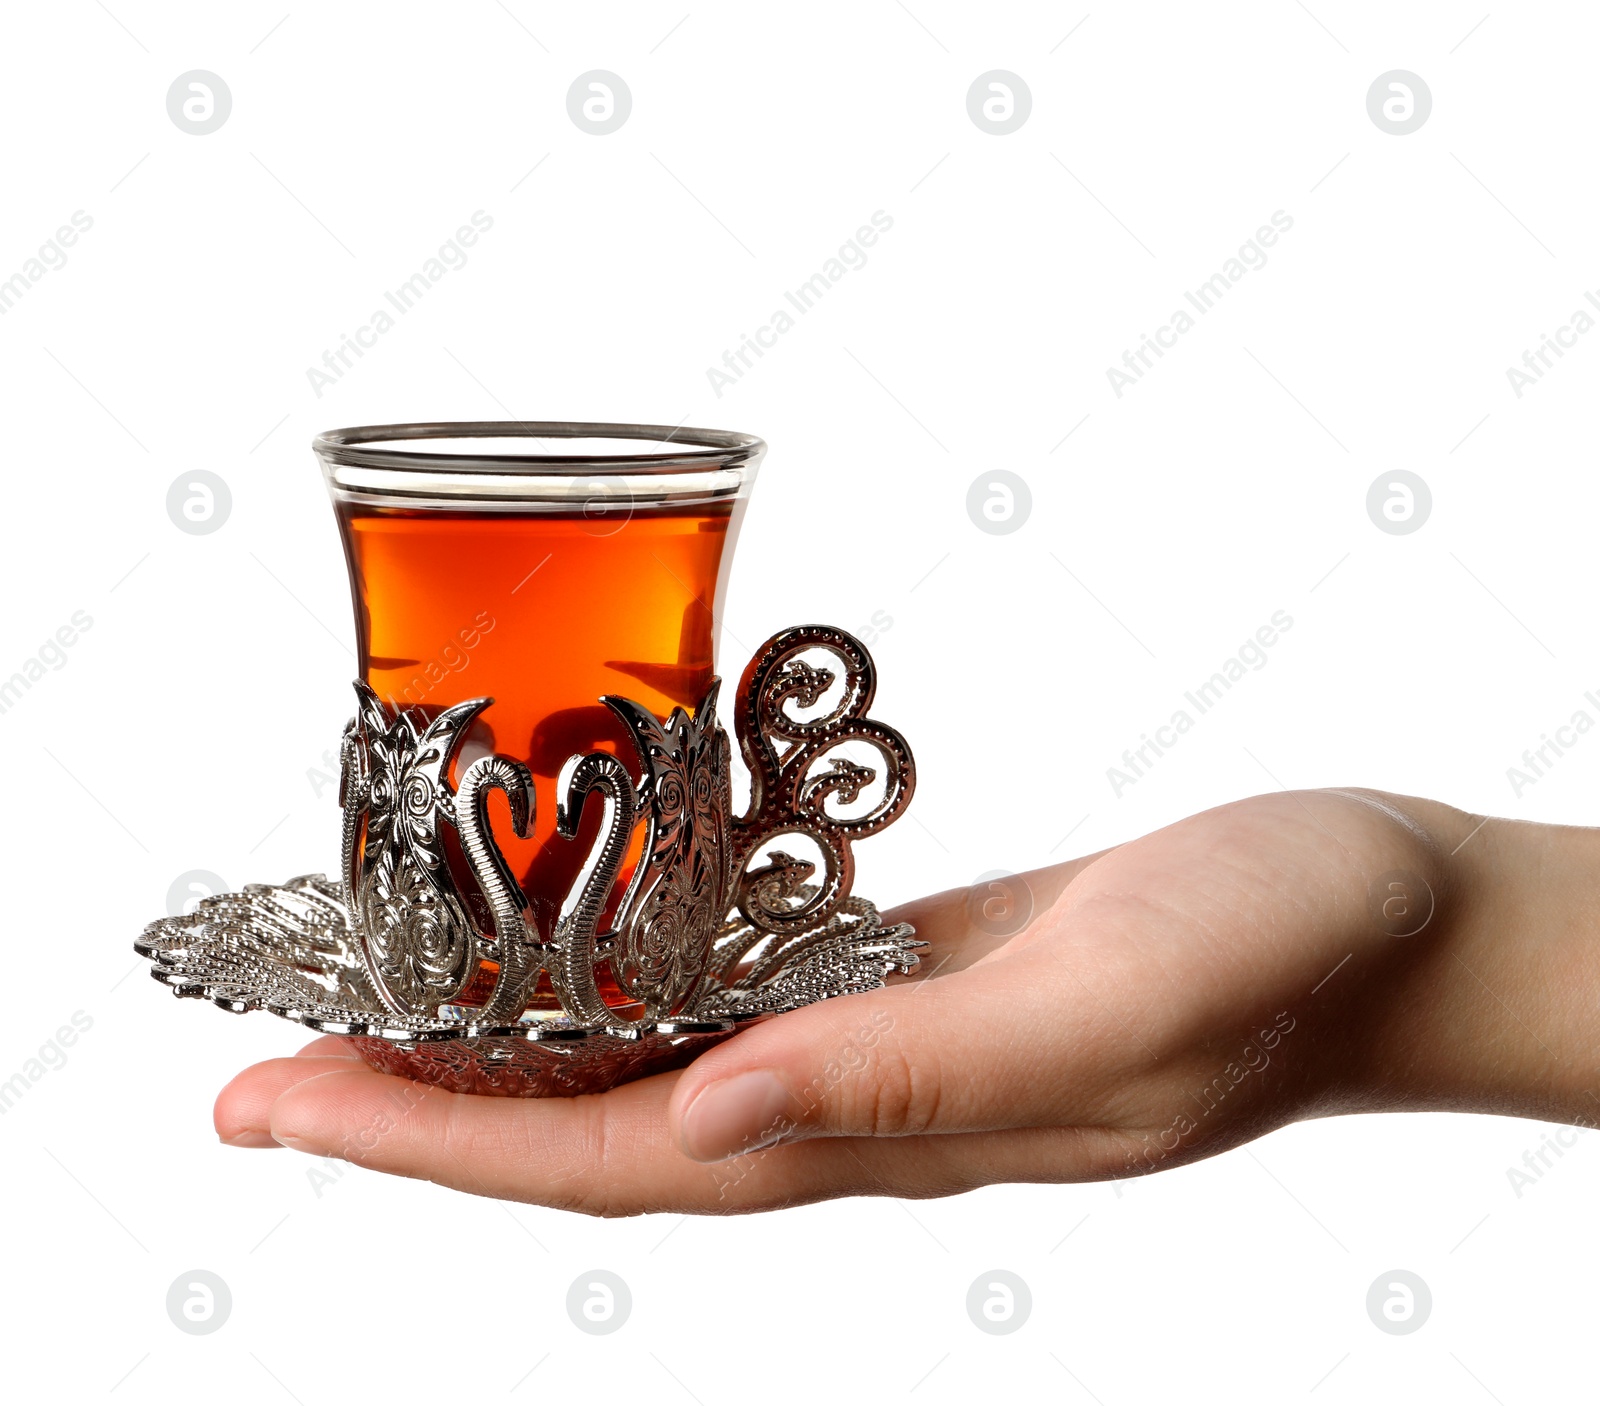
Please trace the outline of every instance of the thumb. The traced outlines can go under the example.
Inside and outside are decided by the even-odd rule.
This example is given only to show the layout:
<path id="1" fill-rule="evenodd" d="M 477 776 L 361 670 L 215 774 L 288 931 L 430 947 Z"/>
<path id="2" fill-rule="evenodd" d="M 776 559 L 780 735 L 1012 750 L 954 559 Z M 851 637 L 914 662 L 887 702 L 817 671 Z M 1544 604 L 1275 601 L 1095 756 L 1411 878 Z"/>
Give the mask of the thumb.
<path id="1" fill-rule="evenodd" d="M 1026 978 L 1028 963 L 1005 959 L 951 977 L 827 1000 L 756 1025 L 697 1059 L 680 1078 L 669 1106 L 669 1120 L 682 1150 L 696 1161 L 715 1162 L 780 1141 L 813 1136 L 896 1136 L 1058 1125 L 1063 1119 L 1067 1083 L 1060 1074 L 1074 1037 L 1071 1011 L 1046 1012 Z"/>

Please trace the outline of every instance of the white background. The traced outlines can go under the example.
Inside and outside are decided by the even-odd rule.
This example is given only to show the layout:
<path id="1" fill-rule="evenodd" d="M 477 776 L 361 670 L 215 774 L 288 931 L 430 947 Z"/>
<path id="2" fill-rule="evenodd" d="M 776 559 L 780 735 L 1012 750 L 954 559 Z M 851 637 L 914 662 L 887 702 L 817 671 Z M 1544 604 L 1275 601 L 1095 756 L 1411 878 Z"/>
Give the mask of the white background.
<path id="1" fill-rule="evenodd" d="M 734 566 L 720 669 L 737 676 L 746 646 L 803 619 L 861 628 L 881 610 L 879 715 L 908 733 L 921 763 L 914 817 L 862 850 L 860 889 L 883 902 L 1104 847 L 1213 804 L 1281 785 L 1372 784 L 1512 817 L 1591 821 L 1600 747 L 1593 735 L 1518 797 L 1505 770 L 1600 685 L 1593 640 L 1594 336 L 1518 399 L 1505 372 L 1596 289 L 1595 15 L 1583 7 L 1313 2 L 1080 8 L 885 0 L 800 7 L 498 4 L 216 5 L 77 1 L 8 10 L 2 280 L 81 209 L 94 226 L 0 318 L 8 436 L 0 675 L 10 675 L 79 609 L 93 627 L 5 714 L 11 964 L 0 1081 L 81 1010 L 92 1028 L 0 1117 L 7 1231 L 0 1309 L 9 1387 L 133 1401 L 409 1399 L 639 1393 L 659 1402 L 797 1398 L 813 1378 L 888 1399 L 951 1400 L 1027 1385 L 1062 1400 L 1546 1400 L 1588 1375 L 1597 1153 L 1590 1134 L 1519 1198 L 1506 1173 L 1545 1130 L 1519 1120 L 1437 1116 L 1332 1120 L 1136 1185 L 996 1188 L 940 1203 L 855 1200 L 752 1219 L 596 1222 L 352 1171 L 317 1194 L 303 1158 L 218 1147 L 210 1101 L 243 1064 L 297 1048 L 301 1033 L 263 1015 L 236 1020 L 155 989 L 129 948 L 180 872 L 204 867 L 236 885 L 332 866 L 338 815 L 309 779 L 348 714 L 351 630 L 344 567 L 308 439 L 329 426 L 428 418 L 613 418 L 753 430 L 772 445 Z M 1105 771 L 1279 609 L 1295 620 L 1269 659 L 1120 798 Z M 494 226 L 418 307 L 320 398 L 305 374 L 479 209 Z M 1105 373 L 1280 209 L 1294 228 L 1120 400 Z M 894 227 L 748 374 L 718 397 L 705 374 L 880 209 Z M 634 1313 L 615 1336 L 582 1336 L 564 1312 L 568 1284 L 596 1266 L 628 1280 Z M 1034 1316 L 1009 1337 L 978 1333 L 964 1310 L 969 1283 L 997 1266 L 1029 1282 Z M 1421 1332 L 1392 1338 L 1367 1319 L 1367 1286 L 1394 1267 L 1424 1276 L 1435 1305 Z M 169 1283 L 202 1267 L 232 1287 L 232 1318 L 210 1337 L 179 1334 L 164 1309 Z M 572 79 L 600 67 L 626 79 L 634 111 L 612 136 L 582 133 L 565 111 Z M 1428 481 L 1434 512 L 1417 533 L 1386 535 L 1366 515 L 1368 485 L 1397 468 Z M 1365 110 L 1372 80 L 1399 67 L 1424 77 L 1434 111 L 1411 136 L 1380 132 Z M 197 67 L 225 78 L 234 110 L 210 136 L 179 131 L 164 107 L 171 81 Z M 965 511 L 969 484 L 1000 467 L 1027 481 L 1032 516 L 1011 535 L 980 533 Z M 1027 81 L 1033 113 L 1007 137 L 979 131 L 965 105 L 973 78 L 1000 67 Z M 168 485 L 200 468 L 226 480 L 233 508 L 219 532 L 187 536 L 166 515 Z"/>

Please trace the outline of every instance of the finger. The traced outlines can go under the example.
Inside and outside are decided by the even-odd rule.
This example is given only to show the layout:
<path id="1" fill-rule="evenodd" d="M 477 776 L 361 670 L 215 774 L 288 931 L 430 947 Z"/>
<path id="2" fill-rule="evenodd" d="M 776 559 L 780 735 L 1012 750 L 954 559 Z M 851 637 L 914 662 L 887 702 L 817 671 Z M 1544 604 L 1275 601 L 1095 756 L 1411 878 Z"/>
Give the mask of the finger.
<path id="1" fill-rule="evenodd" d="M 1098 1129 L 1038 1129 L 999 1134 L 890 1140 L 834 1139 L 775 1146 L 712 1167 L 684 1158 L 667 1128 L 666 1109 L 680 1072 L 662 1074 L 597 1095 L 574 1098 L 522 1099 L 457 1094 L 362 1068 L 323 1072 L 287 1087 L 272 1110 L 272 1130 L 282 1143 L 312 1155 L 337 1157 L 386 1173 L 424 1179 L 470 1193 L 604 1215 L 744 1212 L 861 1193 L 921 1197 L 952 1194 L 996 1181 L 1082 1180 L 1120 1173 L 1126 1160 L 1124 1138 Z"/>
<path id="2" fill-rule="evenodd" d="M 384 1074 L 366 1066 L 342 1066 L 284 1084 L 269 1111 L 269 1126 L 275 1140 L 309 1154 L 334 1157 L 397 1175 L 421 1178 L 491 1197 L 524 1200 L 605 1214 L 665 1208 L 682 1200 L 716 1200 L 709 1169 L 687 1162 L 666 1137 L 664 1109 L 674 1072 L 627 1084 L 603 1094 L 566 1098 L 528 1099 L 466 1095 Z M 670 1174 L 674 1169 L 698 1185 L 692 1188 Z M 641 1169 L 658 1161 L 664 1164 L 645 1176 Z"/>
<path id="3" fill-rule="evenodd" d="M 269 1133 L 269 1110 L 283 1090 L 298 1081 L 332 1070 L 350 1068 L 348 1058 L 311 1056 L 303 1052 L 297 1056 L 270 1060 L 254 1065 L 240 1073 L 220 1092 L 214 1106 L 214 1125 L 221 1141 L 231 1146 L 250 1148 L 267 1148 L 281 1146 Z"/>
<path id="4" fill-rule="evenodd" d="M 1061 989 L 1037 959 L 1021 956 L 989 961 L 954 978 L 820 1002 L 754 1027 L 704 1054 L 682 1074 L 669 1113 L 684 1153 L 699 1160 L 717 1160 L 774 1140 L 821 1136 L 894 1137 L 981 1132 L 1007 1128 L 1099 1124 L 1107 1114 L 1102 1092 L 1127 1041 L 1114 1012 Z"/>
<path id="5" fill-rule="evenodd" d="M 346 1037 L 331 1035 L 321 1035 L 297 1051 L 297 1057 L 312 1056 L 341 1057 L 351 1059 L 360 1059 L 359 1055 Z"/>

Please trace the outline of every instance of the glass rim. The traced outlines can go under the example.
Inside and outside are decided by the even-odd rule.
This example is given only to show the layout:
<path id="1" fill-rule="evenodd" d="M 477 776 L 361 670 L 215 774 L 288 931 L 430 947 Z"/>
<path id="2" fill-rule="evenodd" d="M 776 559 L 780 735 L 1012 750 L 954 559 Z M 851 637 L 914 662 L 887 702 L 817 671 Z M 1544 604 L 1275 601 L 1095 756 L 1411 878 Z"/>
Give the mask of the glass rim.
<path id="1" fill-rule="evenodd" d="M 348 468 L 452 474 L 562 474 L 563 470 L 603 471 L 609 474 L 668 474 L 744 468 L 759 460 L 767 446 L 759 437 L 740 432 L 678 426 L 624 423 L 556 421 L 447 421 L 386 424 L 333 429 L 317 434 L 312 449 L 326 462 Z M 635 440 L 657 444 L 680 444 L 683 448 L 632 453 L 453 453 L 398 445 L 424 445 L 431 440 L 512 439 Z"/>

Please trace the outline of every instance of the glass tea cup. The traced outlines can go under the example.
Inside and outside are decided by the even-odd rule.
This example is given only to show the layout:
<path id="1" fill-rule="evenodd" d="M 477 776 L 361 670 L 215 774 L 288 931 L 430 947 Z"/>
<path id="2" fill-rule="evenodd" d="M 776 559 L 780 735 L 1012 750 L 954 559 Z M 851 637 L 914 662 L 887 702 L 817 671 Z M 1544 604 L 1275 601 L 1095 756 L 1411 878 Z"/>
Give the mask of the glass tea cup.
<path id="1" fill-rule="evenodd" d="M 723 431 L 576 422 L 476 422 L 373 426 L 330 431 L 314 441 L 346 551 L 356 623 L 359 669 L 374 733 L 404 714 L 417 732 L 442 731 L 471 699 L 492 699 L 437 751 L 438 780 L 455 791 L 478 758 L 504 758 L 525 768 L 531 792 L 501 771 L 501 794 L 485 794 L 483 818 L 513 891 L 525 901 L 530 938 L 550 944 L 561 909 L 581 882 L 604 820 L 603 807 L 587 806 L 570 837 L 558 835 L 559 779 L 570 759 L 597 751 L 633 763 L 636 742 L 622 718 L 599 700 L 608 694 L 630 698 L 664 722 L 676 708 L 694 712 L 713 680 L 722 598 L 743 512 L 766 445 L 754 436 Z M 483 1006 L 501 984 L 496 961 L 463 956 L 462 942 L 494 933 L 493 890 L 452 826 L 405 813 L 406 797 L 395 795 L 396 831 L 409 824 L 407 846 L 363 898 L 352 875 L 376 870 L 361 854 L 380 838 L 369 820 L 347 841 L 346 878 L 357 910 L 383 902 L 394 921 L 410 929 L 407 969 L 390 964 L 377 983 L 396 1009 L 414 1011 L 442 990 L 460 1007 Z M 533 1015 L 560 1013 L 558 991 L 544 974 L 517 1005 Z M 639 858 L 643 833 L 634 831 L 607 903 L 614 906 Z M 626 1015 L 627 997 L 613 988 L 600 995 Z M 357 912 L 364 939 L 375 934 L 367 915 Z"/>

